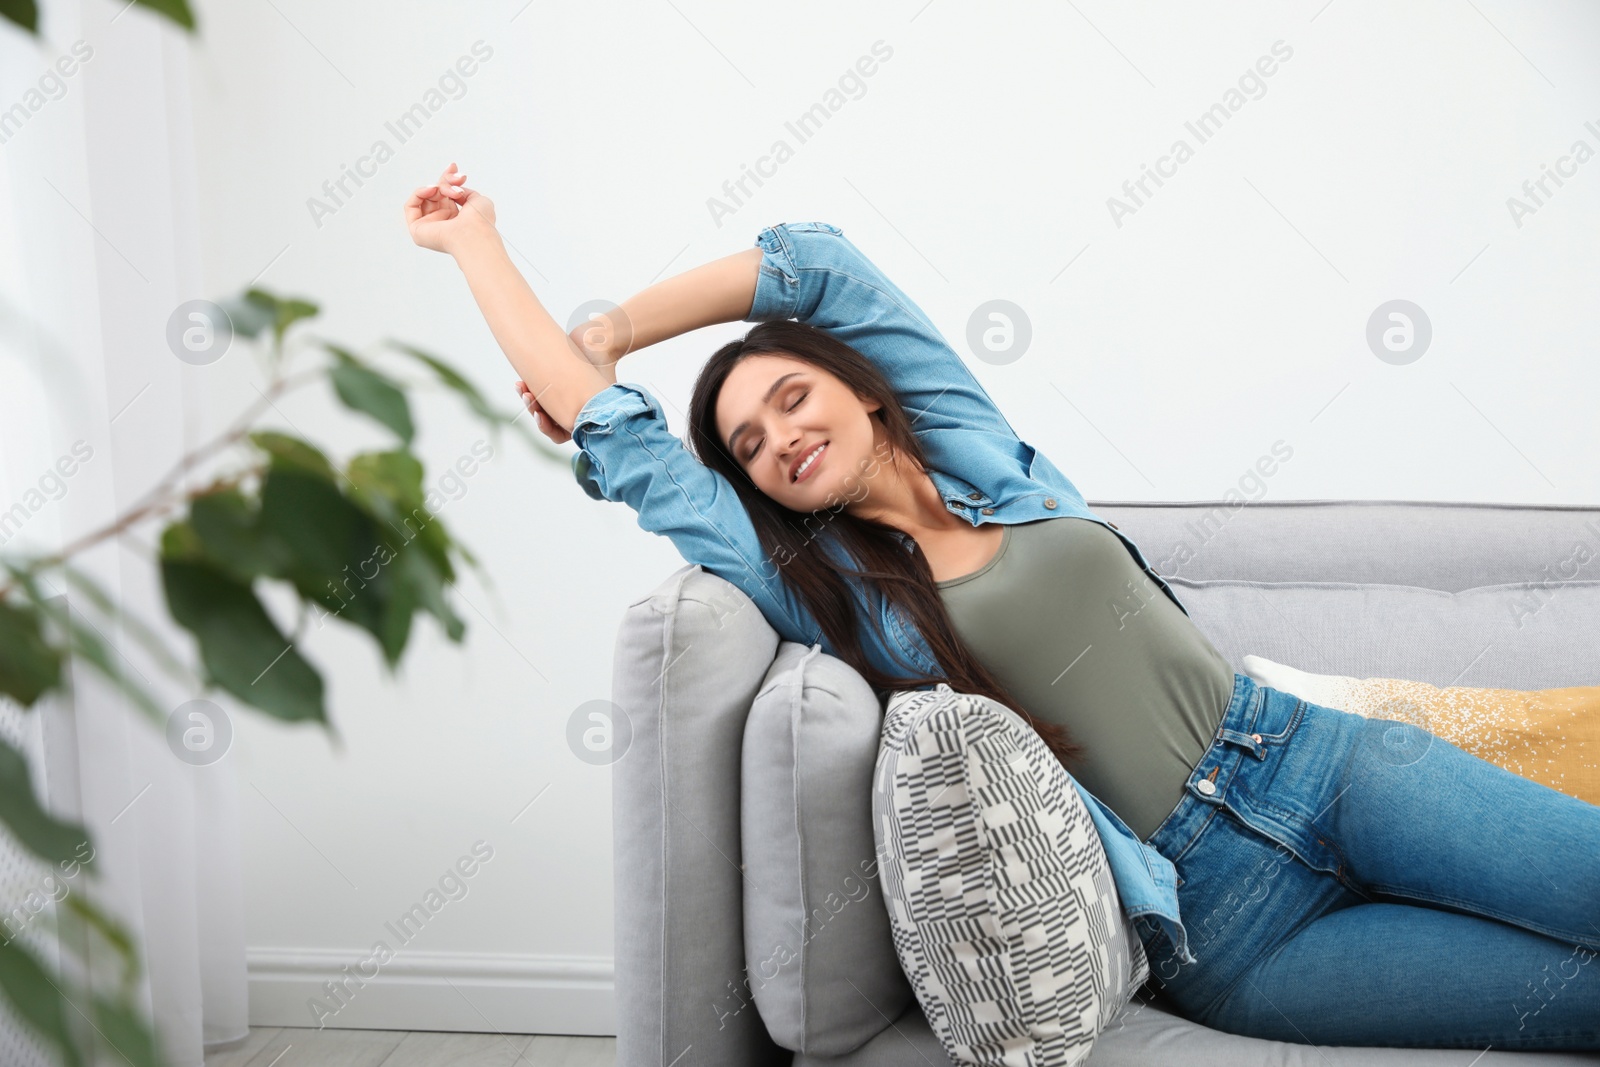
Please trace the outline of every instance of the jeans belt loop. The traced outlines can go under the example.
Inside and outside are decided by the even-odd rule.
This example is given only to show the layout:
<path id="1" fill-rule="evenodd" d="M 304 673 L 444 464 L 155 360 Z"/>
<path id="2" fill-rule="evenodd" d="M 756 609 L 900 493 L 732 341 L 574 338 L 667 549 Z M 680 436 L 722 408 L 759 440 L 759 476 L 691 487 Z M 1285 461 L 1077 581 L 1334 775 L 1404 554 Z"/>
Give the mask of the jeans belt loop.
<path id="1" fill-rule="evenodd" d="M 1224 740 L 1248 749 L 1259 760 L 1265 760 L 1268 755 L 1260 734 L 1248 734 L 1230 729 L 1224 728 L 1219 731 L 1219 736 Z"/>

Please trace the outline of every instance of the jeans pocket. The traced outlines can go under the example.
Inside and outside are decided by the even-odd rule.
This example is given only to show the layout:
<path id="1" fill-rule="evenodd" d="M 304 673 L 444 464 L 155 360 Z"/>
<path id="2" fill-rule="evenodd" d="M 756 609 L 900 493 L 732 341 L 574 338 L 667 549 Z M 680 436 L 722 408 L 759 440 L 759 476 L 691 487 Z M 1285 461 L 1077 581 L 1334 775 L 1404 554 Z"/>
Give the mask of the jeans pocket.
<path id="1" fill-rule="evenodd" d="M 1308 702 L 1290 693 L 1261 685 L 1258 689 L 1261 704 L 1255 717 L 1256 724 L 1250 732 L 1260 737 L 1265 745 L 1279 745 L 1287 743 L 1295 734 L 1307 714 Z"/>

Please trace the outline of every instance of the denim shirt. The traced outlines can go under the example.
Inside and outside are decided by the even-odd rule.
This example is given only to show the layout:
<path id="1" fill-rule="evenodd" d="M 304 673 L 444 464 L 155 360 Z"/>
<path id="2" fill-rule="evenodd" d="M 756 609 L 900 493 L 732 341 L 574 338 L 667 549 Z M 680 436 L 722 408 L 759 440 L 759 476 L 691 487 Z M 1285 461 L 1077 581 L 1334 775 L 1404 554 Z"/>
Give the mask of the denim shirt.
<path id="1" fill-rule="evenodd" d="M 1020 438 L 923 311 L 868 260 L 837 227 L 823 222 L 779 223 L 760 231 L 755 242 L 763 251 L 753 302 L 744 322 L 796 318 L 847 343 L 875 364 L 893 386 L 924 452 L 929 475 L 950 511 L 977 526 L 989 522 L 1012 524 L 1054 517 L 1076 517 L 1098 522 L 1117 533 L 1143 570 L 1187 615 L 1187 610 L 1130 539 L 1087 507 L 1078 489 L 1049 460 Z M 836 654 L 809 610 L 781 580 L 777 564 L 766 556 L 748 514 L 730 482 L 700 462 L 671 431 L 656 398 L 636 383 L 617 381 L 596 394 L 581 409 L 572 428 L 574 475 L 591 498 L 628 503 L 642 528 L 671 539 L 685 559 L 741 588 L 782 638 Z M 1148 915 L 1160 923 L 1182 962 L 1194 962 L 1179 915 L 1174 864 L 1140 839 L 1112 810 L 1072 779 L 1095 822 L 1128 920 Z M 927 642 L 882 595 L 859 582 L 854 586 L 857 610 L 880 625 L 860 627 L 863 650 L 875 666 L 891 674 L 942 672 Z M 812 513 L 825 526 L 829 508 Z M 900 533 L 910 551 L 912 537 Z"/>

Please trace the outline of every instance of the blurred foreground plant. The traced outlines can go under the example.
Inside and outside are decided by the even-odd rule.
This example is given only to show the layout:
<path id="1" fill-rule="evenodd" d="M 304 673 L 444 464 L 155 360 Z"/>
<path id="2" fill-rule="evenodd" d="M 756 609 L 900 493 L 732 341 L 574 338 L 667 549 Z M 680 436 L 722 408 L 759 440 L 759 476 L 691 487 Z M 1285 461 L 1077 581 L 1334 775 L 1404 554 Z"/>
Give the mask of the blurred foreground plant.
<path id="1" fill-rule="evenodd" d="M 167 18 L 179 26 L 191 32 L 195 31 L 196 25 L 192 11 L 186 0 L 133 0 L 133 4 L 144 8 Z M 38 37 L 38 12 L 36 0 L 0 0 L 0 17 L 13 23 L 33 35 Z"/>
<path id="2" fill-rule="evenodd" d="M 490 584 L 474 556 L 426 506 L 423 463 L 409 450 L 416 433 L 405 383 L 382 370 L 374 360 L 300 330 L 290 339 L 321 356 L 319 364 L 286 377 L 285 335 L 319 308 L 253 288 L 224 305 L 235 335 L 266 344 L 270 384 L 225 432 L 187 455 L 123 516 L 50 556 L 0 560 L 0 693 L 29 709 L 51 692 L 71 693 L 67 666 L 74 655 L 118 687 L 158 731 L 165 731 L 168 713 L 155 695 L 128 678 L 83 608 L 89 607 L 137 641 L 188 693 L 215 687 L 277 720 L 319 723 L 337 740 L 325 706 L 323 677 L 296 647 L 309 616 L 336 618 L 372 636 L 392 677 L 419 611 L 434 616 L 452 642 L 460 643 L 466 627 L 445 598 L 460 558 Z M 81 891 L 61 900 L 74 923 L 72 936 L 59 939 L 87 967 L 97 942 L 111 946 L 122 963 L 116 994 L 100 995 L 63 973 L 51 975 L 39 958 L 13 936 L 0 945 L 0 994 L 74 1067 L 107 1047 L 135 1067 L 158 1067 L 157 1041 L 133 1008 L 141 957 L 131 935 Z M 148 625 L 120 606 L 70 559 L 95 544 L 163 518 L 158 564 L 167 612 L 196 642 L 201 671 L 191 672 Z M 310 440 L 251 426 L 280 396 L 309 382 L 326 380 L 345 407 L 384 426 L 398 442 L 393 448 L 356 454 L 340 468 Z M 95 874 L 93 846 L 85 827 L 55 818 L 38 805 L 25 755 L 0 735 L 0 821 L 24 849 L 51 865 Z M 521 413 L 499 412 L 450 364 L 412 345 L 385 339 L 380 350 L 426 370 L 428 379 L 460 397 L 498 440 L 508 425 L 539 453 L 565 467 L 565 456 L 540 442 Z M 266 582 L 280 583 L 298 599 L 296 633 L 287 636 L 267 612 L 256 588 Z M 224 467 L 197 489 L 184 489 L 185 477 L 217 457 Z M 70 611 L 49 576 L 58 575 L 78 593 Z"/>

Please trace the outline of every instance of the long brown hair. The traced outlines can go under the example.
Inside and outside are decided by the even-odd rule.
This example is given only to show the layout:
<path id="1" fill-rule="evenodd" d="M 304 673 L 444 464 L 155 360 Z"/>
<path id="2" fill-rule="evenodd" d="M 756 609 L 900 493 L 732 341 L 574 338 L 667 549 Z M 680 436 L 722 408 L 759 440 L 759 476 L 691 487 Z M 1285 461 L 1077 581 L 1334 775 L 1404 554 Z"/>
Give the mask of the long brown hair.
<path id="1" fill-rule="evenodd" d="M 727 478 L 743 502 L 768 558 L 778 562 L 782 580 L 815 617 L 840 658 L 864 677 L 882 702 L 891 690 L 921 688 L 944 681 L 956 692 L 983 695 L 1017 712 L 1039 734 L 1064 767 L 1083 758 L 1085 751 L 1060 725 L 1036 718 L 1017 701 L 959 637 L 940 596 L 928 560 L 913 540 L 911 552 L 898 539 L 899 531 L 886 524 L 854 516 L 840 505 L 806 513 L 792 510 L 763 493 L 725 449 L 718 433 L 715 414 L 718 397 L 732 369 L 751 355 L 776 354 L 810 364 L 837 377 L 861 398 L 879 401 L 877 416 L 894 451 L 926 471 L 924 454 L 907 415 L 886 378 L 867 357 L 826 332 L 797 321 L 775 320 L 756 325 L 741 339 L 727 343 L 710 357 L 695 381 L 689 415 L 690 446 L 702 463 Z M 855 595 L 844 574 L 864 579 L 911 619 L 945 673 L 888 675 L 870 663 L 862 649 Z M 821 551 L 817 533 L 807 526 L 821 523 L 862 568 L 842 567 Z M 867 614 L 881 641 L 885 636 L 877 616 Z"/>

